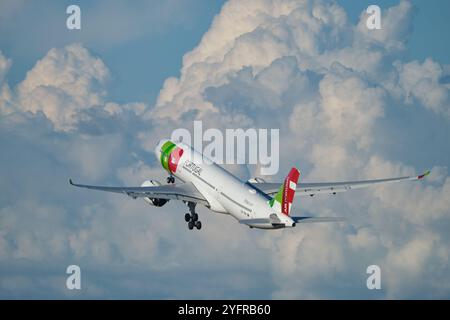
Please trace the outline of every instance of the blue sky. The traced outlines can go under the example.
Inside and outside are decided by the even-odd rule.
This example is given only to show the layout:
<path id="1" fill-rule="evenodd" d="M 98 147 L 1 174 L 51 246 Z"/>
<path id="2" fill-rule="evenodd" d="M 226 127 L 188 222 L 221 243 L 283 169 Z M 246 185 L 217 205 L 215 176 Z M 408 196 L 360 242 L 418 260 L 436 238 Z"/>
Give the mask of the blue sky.
<path id="1" fill-rule="evenodd" d="M 208 28 L 215 14 L 219 12 L 224 1 L 208 1 L 195 0 L 191 1 L 167 1 L 168 12 L 164 12 L 159 22 L 156 16 L 163 5 L 161 1 L 140 1 L 139 6 L 144 6 L 148 12 L 139 17 L 136 25 L 115 40 L 114 31 L 115 20 L 120 19 L 127 29 L 127 22 L 133 14 L 133 10 L 119 10 L 118 7 L 124 6 L 124 2 L 116 1 L 48 1 L 45 5 L 40 2 L 31 2 L 16 9 L 14 19 L 8 17 L 2 25 L 5 31 L 0 40 L 2 51 L 16 61 L 10 72 L 10 82 L 16 83 L 22 80 L 30 67 L 53 47 L 60 47 L 73 42 L 83 42 L 94 52 L 100 56 L 115 74 L 111 84 L 111 98 L 120 101 L 139 100 L 154 101 L 163 82 L 167 77 L 177 75 L 180 69 L 182 56 L 199 42 L 203 34 Z M 83 28 L 78 31 L 69 31 L 65 29 L 66 7 L 72 4 L 80 4 L 83 17 Z M 97 35 L 92 36 L 92 28 L 101 28 Z M 51 37 L 44 36 L 47 32 L 53 33 Z M 110 17 L 107 12 L 114 12 Z M 97 14 L 101 15 L 101 22 Z"/>
<path id="2" fill-rule="evenodd" d="M 4 1 L 0 3 L 0 216 L 0 298 L 8 298 L 324 298 L 450 298 L 450 197 L 449 165 L 450 77 L 449 41 L 445 38 L 450 23 L 446 17 L 450 4 L 446 1 L 304 1 L 300 0 L 204 1 L 197 0 L 135 1 L 132 8 L 124 1 Z M 122 196 L 76 190 L 68 186 L 68 177 L 87 183 L 136 186 L 146 179 L 165 180 L 165 175 L 151 152 L 156 142 L 178 128 L 192 128 L 193 120 L 203 120 L 204 128 L 279 128 L 282 144 L 280 172 L 265 179 L 279 182 L 292 165 L 299 166 L 304 181 L 346 180 L 412 175 L 432 168 L 432 175 L 421 184 L 405 184 L 340 195 L 298 199 L 294 204 L 297 214 L 347 217 L 349 224 L 315 225 L 278 232 L 250 231 L 228 217 L 200 209 L 203 231 L 192 234 L 186 227 L 183 218 L 186 208 L 175 202 L 158 209 Z M 76 293 L 65 289 L 65 268 L 72 263 L 82 267 L 82 290 Z M 378 4 L 382 10 L 382 31 L 368 31 L 363 13 L 368 4 Z M 82 11 L 82 31 L 70 31 L 65 28 L 66 6 L 79 3 Z M 378 264 L 382 270 L 382 291 L 368 291 L 365 285 L 367 265 Z M 230 168 L 244 179 L 259 175 L 257 167 L 245 166 Z"/>

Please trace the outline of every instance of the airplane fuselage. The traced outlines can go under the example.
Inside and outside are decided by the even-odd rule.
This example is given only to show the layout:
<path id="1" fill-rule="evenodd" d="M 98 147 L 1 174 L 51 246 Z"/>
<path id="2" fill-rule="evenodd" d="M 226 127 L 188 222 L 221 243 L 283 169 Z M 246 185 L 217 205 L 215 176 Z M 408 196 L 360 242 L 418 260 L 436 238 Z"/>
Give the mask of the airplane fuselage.
<path id="1" fill-rule="evenodd" d="M 276 213 L 268 204 L 271 198 L 251 184 L 244 182 L 209 159 L 186 144 L 178 143 L 174 150 L 170 150 L 170 154 L 165 154 L 163 145 L 168 141 L 161 141 L 155 151 L 157 157 L 161 162 L 163 167 L 172 175 L 184 182 L 191 182 L 204 197 L 208 202 L 209 209 L 217 213 L 229 214 L 239 221 L 253 219 L 266 219 L 275 214 L 280 221 L 277 225 L 265 222 L 256 222 L 248 225 L 252 227 L 267 229 L 276 229 L 282 227 L 290 227 L 295 226 L 294 221 L 288 216 L 281 213 Z"/>

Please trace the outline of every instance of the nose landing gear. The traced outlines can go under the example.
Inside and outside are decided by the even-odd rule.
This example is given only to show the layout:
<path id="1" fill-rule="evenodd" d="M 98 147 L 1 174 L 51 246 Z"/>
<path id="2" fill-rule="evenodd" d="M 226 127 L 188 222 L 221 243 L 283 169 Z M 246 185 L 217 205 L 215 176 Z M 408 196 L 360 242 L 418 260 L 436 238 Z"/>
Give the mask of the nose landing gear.
<path id="1" fill-rule="evenodd" d="M 172 176 L 168 176 L 166 180 L 168 184 L 173 183 L 175 182 L 175 178 Z"/>
<path id="2" fill-rule="evenodd" d="M 198 220 L 198 217 L 199 218 L 197 213 L 195 213 L 195 206 L 196 204 L 192 202 L 188 202 L 187 204 L 190 212 L 185 214 L 185 220 L 188 224 L 188 227 L 191 231 L 194 227 L 196 228 L 199 230 L 200 230 L 202 226 L 201 221 Z"/>

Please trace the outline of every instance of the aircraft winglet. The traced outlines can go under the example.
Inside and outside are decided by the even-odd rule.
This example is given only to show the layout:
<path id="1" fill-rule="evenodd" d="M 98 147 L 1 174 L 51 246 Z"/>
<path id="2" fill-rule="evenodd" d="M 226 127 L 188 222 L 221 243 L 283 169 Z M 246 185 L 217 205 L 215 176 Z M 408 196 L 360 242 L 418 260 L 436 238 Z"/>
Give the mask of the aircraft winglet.
<path id="1" fill-rule="evenodd" d="M 425 172 L 421 175 L 420 175 L 416 178 L 420 179 L 418 180 L 422 179 L 430 174 L 430 172 L 432 171 L 428 170 Z"/>
<path id="2" fill-rule="evenodd" d="M 69 181 L 70 185 L 74 185 L 73 181 L 71 180 L 73 179 L 69 179 Z"/>

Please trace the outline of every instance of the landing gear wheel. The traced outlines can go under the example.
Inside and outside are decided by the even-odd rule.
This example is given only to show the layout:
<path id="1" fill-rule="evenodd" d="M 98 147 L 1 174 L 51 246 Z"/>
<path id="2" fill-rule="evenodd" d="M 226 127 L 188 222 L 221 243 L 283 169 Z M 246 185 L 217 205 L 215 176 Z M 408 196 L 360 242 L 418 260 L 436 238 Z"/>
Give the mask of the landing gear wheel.
<path id="1" fill-rule="evenodd" d="M 173 183 L 175 182 L 175 178 L 173 176 L 169 176 L 169 178 L 168 176 L 166 180 L 168 184 Z"/>
<path id="2" fill-rule="evenodd" d="M 195 208 L 196 203 L 192 202 L 186 202 L 186 205 L 187 203 L 189 209 L 189 213 L 185 214 L 185 219 L 187 223 L 188 221 L 188 227 L 191 231 L 194 227 L 196 228 L 199 230 L 200 230 L 202 225 L 200 221 L 198 221 L 199 217 L 197 213 L 196 215 Z"/>

